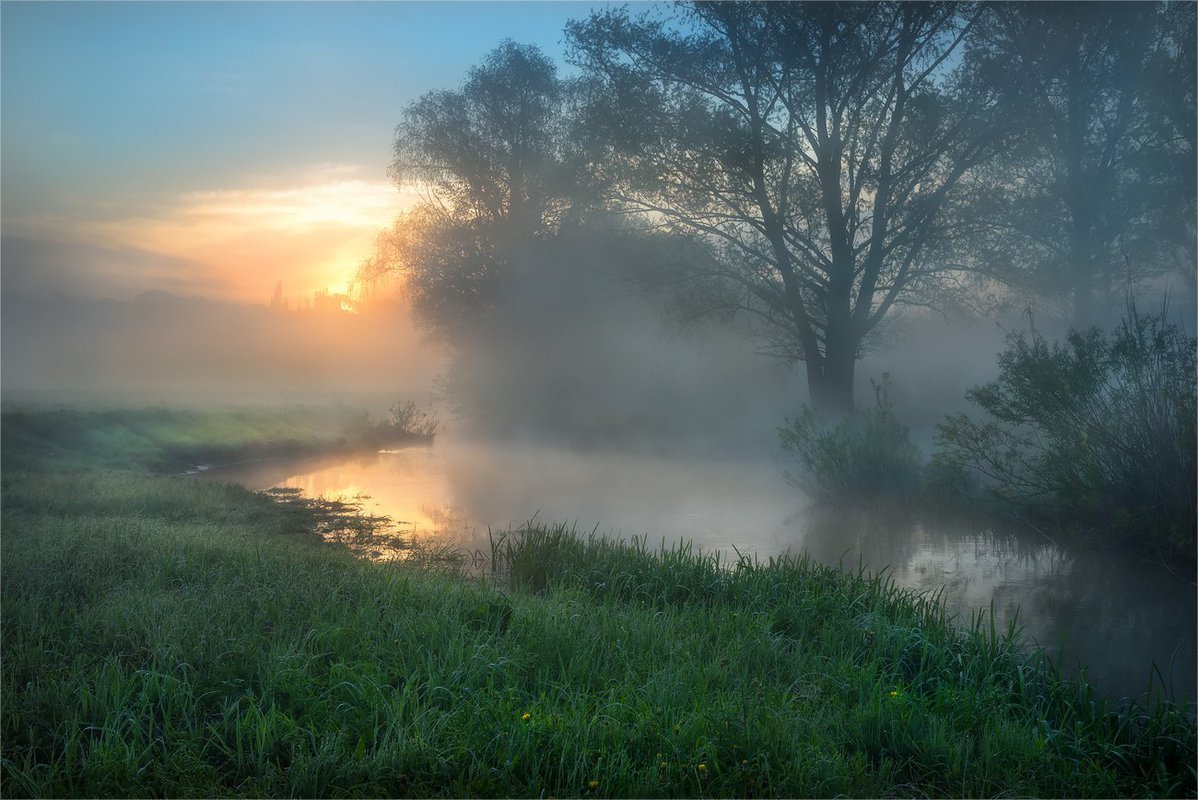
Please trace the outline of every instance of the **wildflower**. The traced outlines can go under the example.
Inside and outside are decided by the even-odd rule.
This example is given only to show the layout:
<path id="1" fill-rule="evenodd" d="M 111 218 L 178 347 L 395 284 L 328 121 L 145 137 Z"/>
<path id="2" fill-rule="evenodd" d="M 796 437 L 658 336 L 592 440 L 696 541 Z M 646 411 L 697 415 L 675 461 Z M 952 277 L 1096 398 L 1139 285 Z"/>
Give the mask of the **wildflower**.
<path id="1" fill-rule="evenodd" d="M 702 772 L 706 772 L 707 768 L 707 764 L 705 763 L 699 763 L 697 767 L 698 771 L 702 773 Z"/>
<path id="2" fill-rule="evenodd" d="M 526 722 L 530 721 L 531 717 L 531 713 L 526 712 L 521 717 L 522 721 Z"/>
<path id="3" fill-rule="evenodd" d="M 889 692 L 889 696 L 893 698 L 896 698 L 901 696 L 901 692 L 897 690 L 892 690 Z"/>
<path id="4" fill-rule="evenodd" d="M 591 779 L 588 784 L 588 787 L 593 790 L 598 788 L 599 784 L 598 780 Z"/>

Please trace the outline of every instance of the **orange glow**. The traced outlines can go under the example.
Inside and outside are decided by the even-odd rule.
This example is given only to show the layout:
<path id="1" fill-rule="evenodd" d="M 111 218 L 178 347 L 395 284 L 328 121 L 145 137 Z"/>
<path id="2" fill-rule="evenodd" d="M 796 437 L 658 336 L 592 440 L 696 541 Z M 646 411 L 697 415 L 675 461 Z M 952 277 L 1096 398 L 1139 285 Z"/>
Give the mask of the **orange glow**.
<path id="1" fill-rule="evenodd" d="M 270 297 L 277 282 L 282 281 L 283 292 L 293 304 L 325 289 L 334 294 L 345 294 L 360 263 L 372 253 L 378 230 L 391 224 L 399 213 L 415 201 L 415 191 L 398 192 L 388 181 L 354 178 L 348 168 L 328 168 L 284 186 L 189 193 L 178 198 L 178 203 L 156 215 L 85 224 L 83 233 L 108 245 L 130 247 L 181 260 L 222 286 L 221 299 L 264 304 Z"/>
<path id="2" fill-rule="evenodd" d="M 467 525 L 447 476 L 435 453 L 428 447 L 416 446 L 359 455 L 351 459 L 333 457 L 291 464 L 303 470 L 292 474 L 279 473 L 279 464 L 265 464 L 224 471 L 226 475 L 237 475 L 236 479 L 253 486 L 276 486 L 300 489 L 306 496 L 360 502 L 365 512 L 390 517 L 393 531 L 404 536 L 454 543 L 467 549 L 479 549 L 485 546 L 485 533 Z"/>

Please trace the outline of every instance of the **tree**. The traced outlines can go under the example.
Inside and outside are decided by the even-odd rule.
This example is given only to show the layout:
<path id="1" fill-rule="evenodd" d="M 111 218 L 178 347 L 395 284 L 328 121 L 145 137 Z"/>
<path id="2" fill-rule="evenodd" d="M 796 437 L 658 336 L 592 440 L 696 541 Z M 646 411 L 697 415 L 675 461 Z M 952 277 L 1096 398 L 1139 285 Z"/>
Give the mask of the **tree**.
<path id="1" fill-rule="evenodd" d="M 1194 158 L 1193 4 L 1107 3 L 999 3 L 979 29 L 977 57 L 1005 75 L 1007 114 L 1024 129 L 1023 146 L 1008 150 L 975 185 L 975 198 L 961 233 L 973 243 L 974 261 L 982 271 L 1034 292 L 1066 299 L 1073 325 L 1099 324 L 1122 302 L 1123 288 L 1171 268 L 1181 247 L 1184 273 L 1193 272 Z"/>
<path id="2" fill-rule="evenodd" d="M 1198 67 L 1195 62 L 1198 51 L 1198 6 L 1192 3 L 1166 3 L 1158 16 L 1158 33 L 1147 59 L 1146 82 L 1149 88 L 1146 99 L 1146 110 L 1154 130 L 1158 132 L 1157 147 L 1153 149 L 1156 180 L 1168 187 L 1162 218 L 1167 252 L 1162 260 L 1171 259 L 1176 271 L 1182 275 L 1192 293 L 1198 290 L 1198 179 L 1198 156 L 1195 149 L 1198 144 Z"/>
<path id="3" fill-rule="evenodd" d="M 581 212 L 587 181 L 581 177 L 565 126 L 565 108 L 571 97 L 570 86 L 558 78 L 554 64 L 535 47 L 507 41 L 485 56 L 460 89 L 431 91 L 408 106 L 396 131 L 391 174 L 399 185 L 418 184 L 426 190 L 427 198 L 380 235 L 374 254 L 359 268 L 358 283 L 368 285 L 398 274 L 417 314 L 426 325 L 452 344 L 471 337 L 492 311 L 539 239 L 545 239 Z"/>
<path id="4" fill-rule="evenodd" d="M 618 265 L 656 260 L 671 243 L 636 230 L 601 212 L 595 187 L 602 173 L 587 169 L 573 124 L 581 86 L 558 79 L 553 64 L 535 48 L 506 42 L 485 57 L 459 89 L 430 92 L 409 105 L 396 132 L 392 174 L 401 185 L 419 184 L 428 197 L 379 235 L 374 254 L 359 267 L 359 286 L 398 284 L 420 323 L 449 351 L 451 362 L 442 388 L 468 423 L 491 433 L 525 431 L 598 438 L 653 429 L 653 413 L 677 416 L 677 408 L 642 398 L 659 389 L 641 333 L 650 314 L 619 280 Z M 626 381 L 609 380 L 616 373 Z"/>
<path id="5" fill-rule="evenodd" d="M 643 212 L 708 241 L 711 257 L 691 264 L 684 278 L 709 309 L 748 316 L 772 353 L 804 362 L 812 401 L 820 411 L 841 414 L 852 405 L 855 363 L 878 325 L 898 302 L 929 302 L 948 267 L 942 222 L 966 175 L 999 147 L 993 90 L 959 68 L 961 48 L 981 9 L 965 3 L 699 3 L 664 19 L 649 12 L 634 19 L 624 11 L 607 11 L 567 26 L 574 59 L 595 82 L 586 121 L 594 136 L 590 153 L 608 177 L 610 196 L 625 208 Z"/>
<path id="6" fill-rule="evenodd" d="M 398 183 L 418 182 L 430 188 L 436 205 L 454 219 L 505 225 L 513 238 L 536 236 L 559 222 L 579 195 L 580 179 L 566 133 L 564 108 L 570 97 L 569 86 L 557 77 L 555 66 L 538 48 L 506 41 L 486 56 L 481 65 L 472 68 L 462 89 L 428 92 L 406 109 L 402 123 L 397 127 L 391 173 Z"/>

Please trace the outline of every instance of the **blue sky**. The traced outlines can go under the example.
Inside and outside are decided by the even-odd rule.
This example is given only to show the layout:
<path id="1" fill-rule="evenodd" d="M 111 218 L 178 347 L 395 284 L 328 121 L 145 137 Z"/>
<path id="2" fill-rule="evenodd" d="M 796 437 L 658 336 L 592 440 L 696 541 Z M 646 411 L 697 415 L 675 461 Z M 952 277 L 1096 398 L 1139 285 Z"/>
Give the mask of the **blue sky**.
<path id="1" fill-rule="evenodd" d="M 602 4 L 587 2 L 341 2 L 337 3 L 243 2 L 10 2 L 0 3 L 0 184 L 5 237 L 69 240 L 76 249 L 98 236 L 104 245 L 154 251 L 171 233 L 120 240 L 135 220 L 158 219 L 178 211 L 192 226 L 196 216 L 183 207 L 201 197 L 210 213 L 215 199 L 237 197 L 242 211 L 254 199 L 246 192 L 291 192 L 335 180 L 375 192 L 365 203 L 377 210 L 379 186 L 386 178 L 392 133 L 405 105 L 426 91 L 460 86 L 469 68 L 504 38 L 538 45 L 564 68 L 562 30 L 567 19 L 583 17 Z M 165 260 L 196 261 L 196 252 L 163 252 Z"/>

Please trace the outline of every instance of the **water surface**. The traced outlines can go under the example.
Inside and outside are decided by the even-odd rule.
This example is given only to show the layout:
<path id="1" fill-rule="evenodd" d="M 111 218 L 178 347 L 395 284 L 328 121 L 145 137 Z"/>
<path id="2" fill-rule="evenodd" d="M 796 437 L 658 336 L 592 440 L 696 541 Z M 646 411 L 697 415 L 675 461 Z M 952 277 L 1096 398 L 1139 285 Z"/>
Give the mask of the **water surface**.
<path id="1" fill-rule="evenodd" d="M 784 480 L 782 468 L 767 458 L 723 458 L 589 452 L 554 447 L 456 442 L 450 439 L 432 446 L 319 458 L 259 462 L 211 470 L 204 477 L 239 482 L 251 488 L 293 487 L 311 496 L 361 499 L 366 510 L 391 517 L 403 533 L 488 553 L 488 532 L 516 528 L 530 520 L 573 523 L 578 530 L 612 536 L 647 536 L 650 545 L 688 540 L 706 552 L 755 554 L 759 557 L 805 552 L 818 562 L 887 571 L 898 584 L 921 591 L 941 591 L 950 610 L 963 618 L 992 608 L 998 625 L 1005 626 L 1016 614 L 1030 640 L 1057 656 L 1070 673 L 1083 663 L 1092 682 L 1115 697 L 1143 694 L 1154 660 L 1181 700 L 1195 698 L 1196 599 L 1193 569 L 1180 575 L 1161 563 L 1141 562 L 1116 553 L 1062 548 L 1038 531 L 997 531 L 983 519 L 933 517 L 857 508 L 813 508 Z"/>

